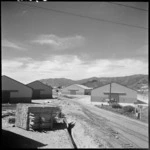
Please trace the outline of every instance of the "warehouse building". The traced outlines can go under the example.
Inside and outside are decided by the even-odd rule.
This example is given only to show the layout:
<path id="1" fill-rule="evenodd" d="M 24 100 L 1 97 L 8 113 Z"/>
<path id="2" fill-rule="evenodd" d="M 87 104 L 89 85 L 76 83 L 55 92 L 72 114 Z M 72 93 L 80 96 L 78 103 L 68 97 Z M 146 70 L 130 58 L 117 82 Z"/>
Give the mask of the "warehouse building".
<path id="1" fill-rule="evenodd" d="M 36 81 L 32 82 L 26 85 L 34 90 L 33 91 L 32 99 L 45 99 L 52 98 L 52 87 L 45 84 L 39 81 Z"/>
<path id="2" fill-rule="evenodd" d="M 99 87 L 96 88 L 91 91 L 91 100 L 92 104 L 109 104 L 109 102 L 114 102 L 118 103 L 122 105 L 134 105 L 135 102 L 137 102 L 137 91 L 134 90 L 123 85 L 116 83 L 112 83 Z"/>
<path id="3" fill-rule="evenodd" d="M 87 87 L 83 85 L 76 84 L 72 84 L 74 85 L 71 85 L 67 87 L 63 88 L 61 92 L 63 93 L 61 94 L 72 95 L 90 95 L 91 93 L 92 88 Z"/>
<path id="4" fill-rule="evenodd" d="M 22 83 L 19 82 L 7 76 L 3 75 L 2 78 L 2 103 L 31 103 L 32 95 L 32 89 L 28 87 Z"/>

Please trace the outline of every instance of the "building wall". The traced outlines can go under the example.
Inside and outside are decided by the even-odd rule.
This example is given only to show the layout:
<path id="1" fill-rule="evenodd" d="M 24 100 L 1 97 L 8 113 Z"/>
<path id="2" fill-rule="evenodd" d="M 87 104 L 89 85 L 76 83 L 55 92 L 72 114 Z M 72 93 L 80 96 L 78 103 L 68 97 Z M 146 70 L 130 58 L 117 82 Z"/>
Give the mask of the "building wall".
<path id="1" fill-rule="evenodd" d="M 94 102 L 104 102 L 104 100 L 108 98 L 108 95 L 104 95 L 104 91 L 105 92 L 110 90 L 110 85 L 106 85 L 101 87 L 100 87 L 92 90 L 91 93 L 91 101 Z"/>
<path id="2" fill-rule="evenodd" d="M 52 98 L 52 93 L 48 94 L 40 94 L 41 98 L 41 99 L 45 99 Z"/>
<path id="3" fill-rule="evenodd" d="M 93 89 L 85 89 L 85 95 L 91 95 L 91 90 Z"/>
<path id="4" fill-rule="evenodd" d="M 42 89 L 44 90 L 40 91 L 40 97 L 41 99 L 52 98 L 52 87 L 45 85 L 44 84 L 39 82 L 40 81 L 36 81 L 28 84 L 26 85 L 34 89 Z"/>
<path id="5" fill-rule="evenodd" d="M 10 93 L 10 97 L 13 101 L 14 98 L 18 99 L 19 98 L 20 100 L 24 98 L 27 99 L 31 99 L 32 95 L 32 89 L 31 89 L 28 87 L 16 81 L 11 79 L 4 76 L 2 76 L 2 90 L 18 90 L 18 92 L 12 92 Z"/>
<path id="6" fill-rule="evenodd" d="M 112 92 L 114 90 L 115 91 L 120 90 L 118 91 L 123 91 L 123 92 L 127 94 L 125 95 L 120 95 L 119 98 L 119 102 L 122 103 L 133 103 L 137 101 L 137 92 L 136 91 L 124 86 L 114 83 L 112 83 L 112 90 L 113 88 Z"/>
<path id="7" fill-rule="evenodd" d="M 116 91 L 122 92 L 127 94 L 125 95 L 120 95 L 119 98 L 119 103 L 133 103 L 137 101 L 137 92 L 131 89 L 121 85 L 120 84 L 112 83 L 111 86 L 111 92 L 118 92 Z M 109 94 L 110 90 L 110 84 L 103 86 L 92 90 L 91 95 L 91 101 L 94 102 L 104 102 L 105 100 L 105 99 L 109 98 L 108 95 L 104 95 L 104 92 L 108 92 Z"/>
<path id="8" fill-rule="evenodd" d="M 85 89 L 82 88 L 76 85 L 71 85 L 63 89 L 62 90 L 62 94 L 66 94 L 66 95 L 70 94 L 70 90 L 79 90 L 77 91 L 76 91 L 76 95 L 84 95 L 85 93 Z"/>
<path id="9" fill-rule="evenodd" d="M 21 97 L 17 98 L 10 98 L 9 104 L 10 103 L 31 103 L 31 96 L 30 98 L 24 97 Z"/>

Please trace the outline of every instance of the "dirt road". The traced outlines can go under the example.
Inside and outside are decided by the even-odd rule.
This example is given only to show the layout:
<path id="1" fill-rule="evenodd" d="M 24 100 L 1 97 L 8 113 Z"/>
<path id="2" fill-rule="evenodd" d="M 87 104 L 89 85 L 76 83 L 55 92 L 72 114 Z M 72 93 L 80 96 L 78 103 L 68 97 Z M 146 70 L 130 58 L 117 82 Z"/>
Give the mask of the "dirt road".
<path id="1" fill-rule="evenodd" d="M 45 100 L 35 100 L 31 102 L 36 103 L 44 103 L 47 105 L 55 104 L 61 107 L 62 111 L 65 115 L 68 123 L 71 122 L 75 123 L 75 125 L 72 129 L 72 135 L 77 148 L 123 148 L 148 148 L 149 141 L 148 136 L 148 124 L 114 113 L 96 107 L 91 104 L 90 100 L 90 96 L 80 96 L 76 98 L 72 98 L 60 97 L 55 99 Z M 4 131 L 4 136 L 6 135 L 7 140 L 7 135 L 11 134 L 11 135 L 16 137 L 17 144 L 20 140 L 20 145 L 16 145 L 19 147 L 23 147 L 27 146 L 33 148 L 31 147 L 46 148 L 71 148 L 72 144 L 66 133 L 66 129 L 62 128 L 51 131 L 46 132 L 48 133 L 32 132 L 26 131 L 22 129 L 16 127 L 12 127 L 8 124 L 7 117 L 2 119 L 2 127 Z"/>
<path id="2" fill-rule="evenodd" d="M 70 101 L 79 105 L 80 105 L 83 111 L 89 118 L 89 124 L 96 129 L 97 129 L 95 133 L 97 136 L 102 135 L 103 135 L 103 139 L 107 141 L 110 145 L 110 147 L 121 148 L 148 148 L 148 124 L 140 122 L 141 121 L 134 120 L 127 117 L 101 109 L 98 108 L 90 104 L 89 101 L 90 97 L 89 96 L 85 96 L 85 97 L 73 99 L 70 99 Z"/>

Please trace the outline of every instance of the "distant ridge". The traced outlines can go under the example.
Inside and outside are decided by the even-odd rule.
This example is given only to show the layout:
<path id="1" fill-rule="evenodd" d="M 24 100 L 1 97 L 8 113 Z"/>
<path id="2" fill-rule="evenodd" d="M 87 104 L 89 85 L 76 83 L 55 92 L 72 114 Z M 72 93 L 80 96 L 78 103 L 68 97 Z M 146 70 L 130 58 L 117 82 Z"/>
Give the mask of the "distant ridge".
<path id="1" fill-rule="evenodd" d="M 120 77 L 93 77 L 85 79 L 79 80 L 74 80 L 63 78 L 56 78 L 42 79 L 38 81 L 40 81 L 44 83 L 44 84 L 51 85 L 53 87 L 64 86 L 68 86 L 72 84 L 80 84 L 85 85 L 85 86 L 94 88 L 100 86 L 104 85 L 111 82 L 116 82 L 122 84 L 131 88 L 135 90 L 138 90 L 143 84 L 147 84 L 149 83 L 148 80 L 148 75 L 138 74 L 133 75 Z"/>

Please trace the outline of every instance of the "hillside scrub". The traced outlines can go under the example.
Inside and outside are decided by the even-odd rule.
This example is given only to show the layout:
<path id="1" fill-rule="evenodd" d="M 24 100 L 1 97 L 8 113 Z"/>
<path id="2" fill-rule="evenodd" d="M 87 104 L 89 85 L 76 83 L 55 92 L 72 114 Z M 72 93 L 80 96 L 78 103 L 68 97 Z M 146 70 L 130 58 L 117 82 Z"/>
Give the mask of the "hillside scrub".
<path id="1" fill-rule="evenodd" d="M 121 114 L 132 118 L 136 119 L 136 117 L 134 113 L 134 107 L 132 106 L 124 106 L 124 107 L 118 104 L 113 104 L 111 105 L 104 105 L 102 106 L 96 105 L 96 107 L 101 108 L 106 110 L 111 111 L 115 113 Z"/>
<path id="2" fill-rule="evenodd" d="M 97 87 L 105 85 L 111 82 L 116 82 L 118 83 L 134 89 L 136 90 L 141 88 L 142 84 L 148 84 L 148 75 L 142 75 L 138 74 L 140 75 L 134 75 L 122 77 L 99 77 L 101 78 L 95 77 L 79 80 L 72 80 L 64 78 L 58 78 L 56 79 L 52 78 L 39 80 L 45 84 L 50 85 L 53 87 L 64 86 L 64 87 L 74 84 L 80 84 L 90 87 Z"/>
<path id="3" fill-rule="evenodd" d="M 119 104 L 115 103 L 111 105 L 113 109 L 114 108 L 121 108 L 123 107 Z"/>
<path id="4" fill-rule="evenodd" d="M 127 105 L 129 106 L 124 106 L 123 109 L 124 113 L 129 112 L 130 113 L 134 112 L 135 108 L 133 106 Z"/>

